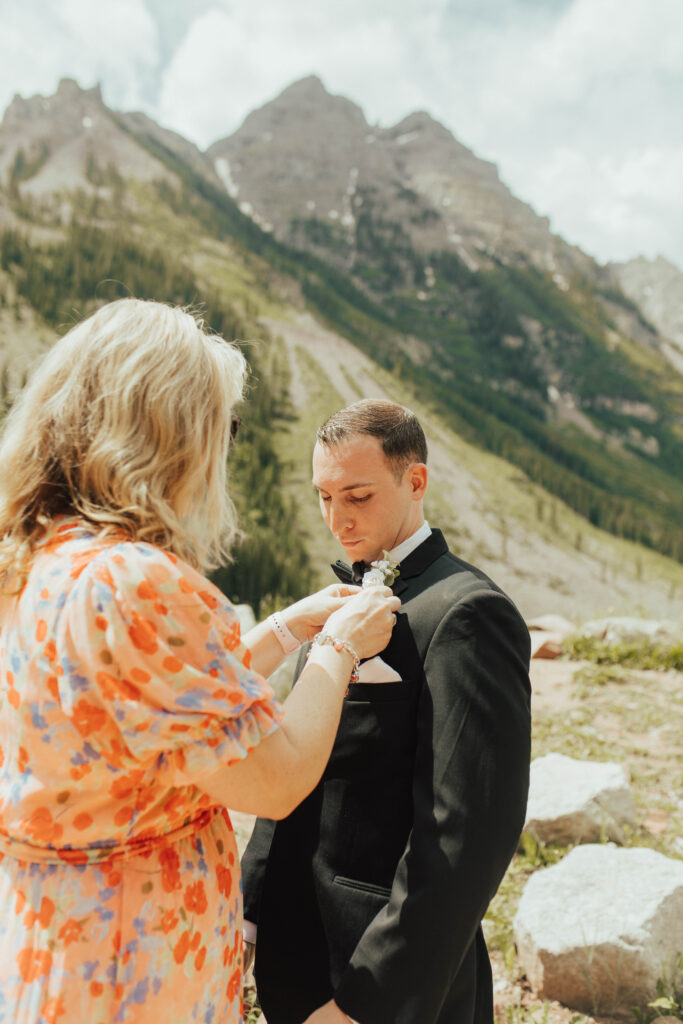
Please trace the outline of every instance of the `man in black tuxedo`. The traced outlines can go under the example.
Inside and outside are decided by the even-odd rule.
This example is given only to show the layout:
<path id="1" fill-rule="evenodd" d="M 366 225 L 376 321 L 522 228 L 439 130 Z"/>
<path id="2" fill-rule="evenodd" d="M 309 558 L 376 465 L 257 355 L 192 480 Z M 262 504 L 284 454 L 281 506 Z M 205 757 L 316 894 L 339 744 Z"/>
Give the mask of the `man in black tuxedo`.
<path id="1" fill-rule="evenodd" d="M 269 1024 L 492 1024 L 493 1012 L 491 969 L 480 923 L 515 850 L 524 821 L 530 758 L 529 636 L 515 605 L 485 574 L 449 552 L 442 534 L 424 522 L 422 503 L 427 484 L 426 441 L 414 414 L 390 402 L 361 401 L 333 415 L 318 432 L 313 461 L 313 481 L 325 520 L 353 563 L 377 560 L 386 549 L 401 568 L 392 590 L 403 602 L 390 643 L 381 655 L 361 665 L 360 682 L 350 684 L 333 750 L 322 781 L 294 812 L 281 822 L 258 820 L 243 860 L 245 920 L 257 926 L 255 970 L 259 998 Z"/>

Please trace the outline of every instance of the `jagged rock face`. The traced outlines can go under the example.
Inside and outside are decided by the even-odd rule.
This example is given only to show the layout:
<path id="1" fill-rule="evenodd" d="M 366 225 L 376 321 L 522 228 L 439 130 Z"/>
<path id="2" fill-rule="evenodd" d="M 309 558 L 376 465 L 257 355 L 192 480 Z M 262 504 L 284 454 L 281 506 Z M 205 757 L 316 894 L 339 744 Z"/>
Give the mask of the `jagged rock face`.
<path id="1" fill-rule="evenodd" d="M 207 153 L 231 194 L 244 204 L 243 208 L 280 237 L 291 239 L 293 221 L 315 217 L 341 232 L 352 243 L 356 224 L 364 203 L 372 202 L 378 215 L 401 225 L 418 250 L 453 248 L 474 269 L 487 254 L 513 257 L 522 251 L 540 267 L 557 274 L 560 283 L 573 270 L 585 267 L 593 262 L 550 232 L 548 220 L 514 197 L 500 180 L 495 166 L 478 158 L 424 111 L 412 114 L 390 129 L 369 127 L 360 108 L 346 99 L 329 95 L 318 78 L 310 77 L 289 87 L 275 100 L 249 115 L 237 133 L 212 145 Z"/>
<path id="2" fill-rule="evenodd" d="M 113 165 L 123 177 L 146 181 L 173 177 L 164 166 L 135 141 L 103 103 L 99 87 L 84 91 L 71 79 L 63 79 L 52 97 L 36 96 L 26 99 L 16 96 L 6 111 L 0 129 L 0 180 L 7 186 L 13 179 L 22 192 L 37 196 L 80 188 L 93 192 L 97 186 L 98 173 Z"/>
<path id="3" fill-rule="evenodd" d="M 385 154 L 369 141 L 372 134 L 359 107 L 344 98 L 328 96 L 318 79 L 311 77 L 286 89 L 278 99 L 251 113 L 234 135 L 211 146 L 207 153 L 230 193 L 248 213 L 255 212 L 257 220 L 283 238 L 289 235 L 291 222 L 299 218 L 317 217 L 347 231 L 352 227 L 357 201 L 355 195 L 361 171 L 364 180 L 384 180 L 392 173 Z"/>
<path id="4" fill-rule="evenodd" d="M 654 261 L 641 257 L 622 263 L 613 263 L 608 266 L 625 294 L 637 304 L 652 323 L 670 343 L 662 345 L 662 349 L 673 364 L 683 373 L 683 274 L 677 267 L 659 255 Z"/>

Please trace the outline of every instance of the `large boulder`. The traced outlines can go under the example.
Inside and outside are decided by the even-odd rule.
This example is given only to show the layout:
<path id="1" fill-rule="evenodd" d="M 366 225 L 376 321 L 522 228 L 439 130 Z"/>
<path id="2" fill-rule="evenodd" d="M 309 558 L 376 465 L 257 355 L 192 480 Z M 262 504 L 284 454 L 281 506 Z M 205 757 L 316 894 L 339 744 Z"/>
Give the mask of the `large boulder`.
<path id="1" fill-rule="evenodd" d="M 683 863 L 642 847 L 622 849 L 607 845 L 590 845 L 575 848 L 560 863 L 531 875 L 523 892 L 514 924 L 519 960 L 535 993 L 541 998 L 556 1000 L 583 1013 L 604 1014 L 645 1004 L 656 996 L 657 979 L 669 975 L 676 958 L 683 950 Z"/>
<path id="2" fill-rule="evenodd" d="M 531 762 L 530 785 L 525 830 L 537 840 L 545 843 L 554 842 L 566 845 L 576 843 L 590 843 L 606 837 L 619 842 L 624 842 L 624 827 L 634 828 L 636 821 L 636 809 L 627 769 L 619 764 L 575 760 L 559 753 L 552 753 Z"/>

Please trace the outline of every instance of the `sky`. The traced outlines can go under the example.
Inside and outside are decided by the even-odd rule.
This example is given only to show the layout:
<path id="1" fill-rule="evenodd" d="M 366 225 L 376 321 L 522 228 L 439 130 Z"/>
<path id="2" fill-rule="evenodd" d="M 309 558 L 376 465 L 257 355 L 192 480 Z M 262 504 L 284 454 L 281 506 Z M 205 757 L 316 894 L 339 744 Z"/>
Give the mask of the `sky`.
<path id="1" fill-rule="evenodd" d="M 235 130 L 250 111 L 273 98 L 295 80 L 317 73 L 328 90 L 357 102 L 370 123 L 390 126 L 415 110 L 426 110 L 479 156 L 497 164 L 501 178 L 516 195 L 550 218 L 552 229 L 602 262 L 662 254 L 683 269 L 683 2 L 679 0 L 314 0 L 37 0 L 0 0 L 0 111 L 15 95 L 52 94 L 61 77 L 73 77 L 85 88 L 100 82 L 106 104 L 118 110 L 140 110 L 204 148 Z"/>

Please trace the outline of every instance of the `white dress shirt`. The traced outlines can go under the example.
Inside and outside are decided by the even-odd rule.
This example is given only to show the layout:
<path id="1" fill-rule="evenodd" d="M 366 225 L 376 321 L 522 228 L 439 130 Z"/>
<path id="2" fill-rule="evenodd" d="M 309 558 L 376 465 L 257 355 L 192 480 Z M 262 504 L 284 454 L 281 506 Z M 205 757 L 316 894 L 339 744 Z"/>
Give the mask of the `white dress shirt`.
<path id="1" fill-rule="evenodd" d="M 432 531 L 426 519 L 419 528 L 410 536 L 398 545 L 388 552 L 390 560 L 400 563 L 431 535 Z"/>

